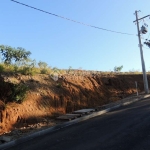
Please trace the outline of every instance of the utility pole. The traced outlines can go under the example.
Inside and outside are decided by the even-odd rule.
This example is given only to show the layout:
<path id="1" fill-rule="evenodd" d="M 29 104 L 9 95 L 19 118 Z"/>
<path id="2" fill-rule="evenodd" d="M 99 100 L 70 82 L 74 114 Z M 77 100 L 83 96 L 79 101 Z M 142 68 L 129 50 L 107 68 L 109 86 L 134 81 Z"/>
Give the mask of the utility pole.
<path id="1" fill-rule="evenodd" d="M 148 84 L 146 71 L 145 67 L 145 63 L 144 60 L 142 47 L 141 40 L 140 32 L 139 27 L 139 20 L 143 19 L 149 16 L 150 16 L 150 15 L 148 15 L 139 19 L 138 18 L 138 11 L 135 11 L 136 19 L 136 20 L 132 22 L 136 22 L 137 26 L 138 35 L 139 41 L 140 53 L 141 57 L 141 61 L 142 67 L 143 75 L 144 89 L 146 94 L 150 93 L 149 92 L 149 89 Z"/>

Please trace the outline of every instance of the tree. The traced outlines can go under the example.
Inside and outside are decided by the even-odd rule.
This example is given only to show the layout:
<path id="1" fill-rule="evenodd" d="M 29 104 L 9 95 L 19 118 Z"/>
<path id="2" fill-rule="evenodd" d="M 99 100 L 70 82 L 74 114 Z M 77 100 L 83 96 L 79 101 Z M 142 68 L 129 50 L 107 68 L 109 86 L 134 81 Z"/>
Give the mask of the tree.
<path id="1" fill-rule="evenodd" d="M 38 65 L 40 68 L 41 69 L 46 69 L 48 65 L 46 62 L 39 61 Z"/>
<path id="2" fill-rule="evenodd" d="M 123 66 L 124 65 L 120 66 L 117 67 L 116 65 L 114 68 L 115 73 L 116 72 L 120 72 L 122 70 Z"/>
<path id="3" fill-rule="evenodd" d="M 15 50 L 14 56 L 15 62 L 20 62 L 24 63 L 29 60 L 29 57 L 31 53 L 30 51 L 27 51 L 23 48 L 19 47 L 16 49 Z M 32 61 L 35 63 L 35 60 Z"/>
<path id="4" fill-rule="evenodd" d="M 13 48 L 12 48 L 8 46 L 0 45 L 0 51 L 3 57 L 2 56 L 2 60 L 3 60 L 5 64 L 10 64 L 12 60 L 14 53 L 14 52 Z"/>
<path id="5" fill-rule="evenodd" d="M 5 64 L 9 65 L 13 63 L 13 61 L 17 62 L 26 61 L 30 55 L 31 53 L 30 51 L 26 51 L 25 49 L 20 47 L 16 48 L 13 48 L 9 46 L 0 45 L 0 52 L 2 55 L 2 60 L 3 60 Z"/>

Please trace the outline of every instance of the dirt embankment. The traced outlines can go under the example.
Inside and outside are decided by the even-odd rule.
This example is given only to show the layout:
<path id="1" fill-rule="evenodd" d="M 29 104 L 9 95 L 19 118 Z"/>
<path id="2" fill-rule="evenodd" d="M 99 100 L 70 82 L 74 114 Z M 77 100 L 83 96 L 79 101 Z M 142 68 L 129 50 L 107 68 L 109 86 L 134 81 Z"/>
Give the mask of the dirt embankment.
<path id="1" fill-rule="evenodd" d="M 113 101 L 116 101 L 136 92 L 135 85 L 135 81 L 139 82 L 138 83 L 138 88 L 139 92 L 143 91 L 143 79 L 142 75 L 109 75 L 111 74 L 103 75 L 94 75 L 82 76 L 64 75 L 59 78 L 57 82 L 53 80 L 50 76 L 46 75 L 26 76 L 17 74 L 15 75 L 1 75 L 1 83 L 5 84 L 5 88 L 0 88 L 1 91 L 0 96 L 1 101 L 0 106 L 0 134 L 4 133 L 19 127 L 26 126 L 33 123 L 37 123 L 43 120 L 43 118 L 50 117 L 59 114 L 67 113 L 83 108 L 87 108 L 94 107 L 106 104 Z M 27 96 L 24 102 L 20 104 L 10 102 L 5 105 L 2 101 L 4 101 L 10 91 L 12 83 L 21 83 L 29 87 L 29 91 L 27 92 Z M 150 76 L 148 76 L 148 80 L 150 83 Z"/>

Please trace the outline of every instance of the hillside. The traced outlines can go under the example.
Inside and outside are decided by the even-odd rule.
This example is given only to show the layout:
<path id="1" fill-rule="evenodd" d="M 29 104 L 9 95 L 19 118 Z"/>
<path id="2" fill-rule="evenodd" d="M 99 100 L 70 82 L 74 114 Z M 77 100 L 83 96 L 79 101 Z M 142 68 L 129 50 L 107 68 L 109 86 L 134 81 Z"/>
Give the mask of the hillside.
<path id="1" fill-rule="evenodd" d="M 130 95 L 136 93 L 135 85 L 135 81 L 138 81 L 138 88 L 139 92 L 143 91 L 143 79 L 142 75 L 127 75 L 121 74 L 123 75 L 113 74 L 103 74 L 81 75 L 83 76 L 78 75 L 74 76 L 75 75 L 65 75 L 59 76 L 58 81 L 54 81 L 49 75 L 38 74 L 34 76 L 25 75 L 17 74 L 7 74 L 2 74 L 0 79 L 2 84 L 0 88 L 1 92 L 0 97 L 1 101 L 0 110 L 0 134 L 2 134 L 21 127 L 28 126 L 31 124 L 40 122 L 47 118 L 53 118 L 59 114 L 67 113 L 83 108 L 89 108 L 98 106 L 106 104 L 121 99 Z M 11 102 L 7 101 L 9 93 L 11 93 L 11 87 L 16 84 L 20 84 L 24 85 L 28 87 L 28 89 L 25 100 L 21 103 Z M 150 83 L 150 77 L 148 74 L 148 80 Z M 3 103 L 5 99 L 5 104 Z"/>

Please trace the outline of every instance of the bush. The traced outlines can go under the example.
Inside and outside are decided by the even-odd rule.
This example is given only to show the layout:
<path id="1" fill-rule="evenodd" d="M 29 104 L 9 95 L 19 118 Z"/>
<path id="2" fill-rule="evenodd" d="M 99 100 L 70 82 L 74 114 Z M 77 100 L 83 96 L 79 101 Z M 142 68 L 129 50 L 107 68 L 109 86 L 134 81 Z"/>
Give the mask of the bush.
<path id="1" fill-rule="evenodd" d="M 0 66 L 0 73 L 4 72 L 4 67 L 1 63 Z"/>
<path id="2" fill-rule="evenodd" d="M 21 83 L 19 84 L 14 84 L 9 82 L 5 82 L 3 78 L 0 78 L 0 99 L 5 103 L 3 104 L 7 104 L 9 102 L 16 102 L 20 103 L 25 99 L 27 91 L 28 91 L 28 87 L 25 85 Z"/>
<path id="3" fill-rule="evenodd" d="M 16 84 L 18 85 L 13 85 L 12 90 L 12 94 L 11 92 L 10 99 L 13 101 L 21 103 L 24 99 L 25 99 L 27 91 L 28 91 L 28 87 L 26 85 L 22 84 Z"/>
<path id="4" fill-rule="evenodd" d="M 20 71 L 21 74 L 26 75 L 34 75 L 35 73 L 33 69 L 34 68 L 27 67 L 23 67 Z"/>
<path id="5" fill-rule="evenodd" d="M 19 68 L 17 65 L 14 65 L 14 72 L 17 72 Z"/>
<path id="6" fill-rule="evenodd" d="M 41 69 L 40 73 L 43 74 L 47 74 L 48 72 L 48 70 L 46 69 Z"/>
<path id="7" fill-rule="evenodd" d="M 124 65 L 117 67 L 116 65 L 114 68 L 115 73 L 116 72 L 120 72 L 122 70 L 123 66 Z"/>

